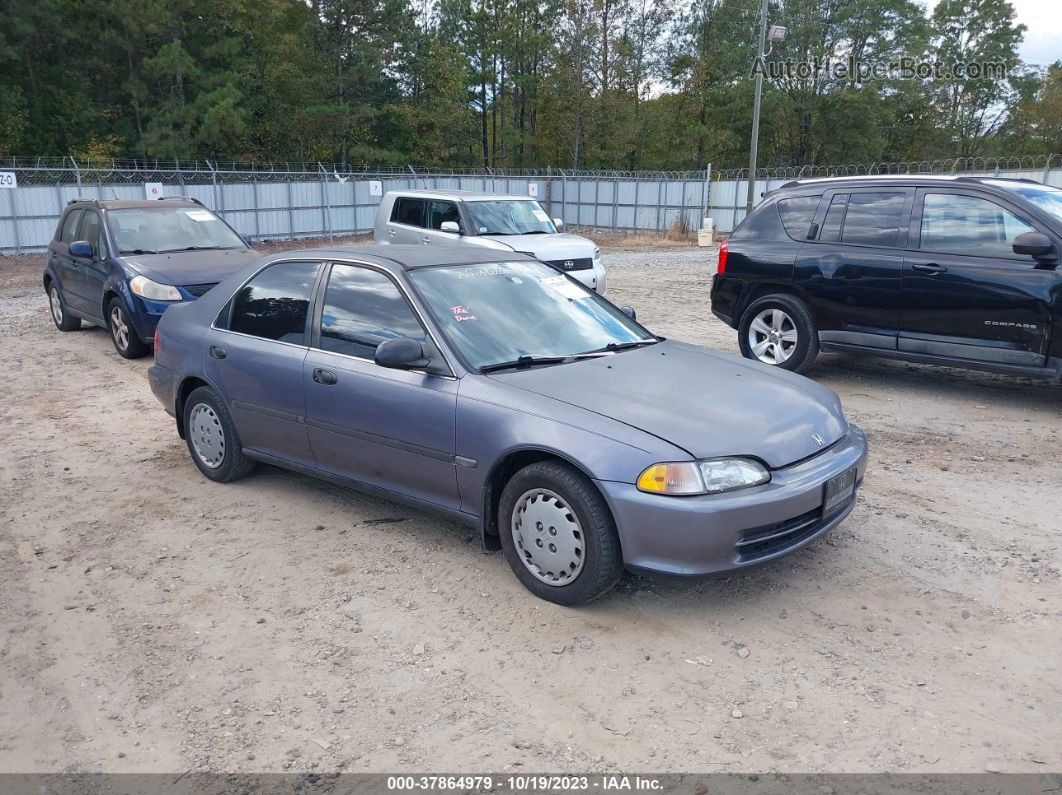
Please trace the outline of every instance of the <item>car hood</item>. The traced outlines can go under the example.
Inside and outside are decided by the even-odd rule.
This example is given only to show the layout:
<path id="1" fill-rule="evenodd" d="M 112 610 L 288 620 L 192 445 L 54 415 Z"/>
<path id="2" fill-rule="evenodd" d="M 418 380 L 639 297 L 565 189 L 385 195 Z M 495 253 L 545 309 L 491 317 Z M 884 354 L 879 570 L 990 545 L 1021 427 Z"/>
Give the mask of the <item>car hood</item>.
<path id="1" fill-rule="evenodd" d="M 217 283 L 261 257 L 260 253 L 250 249 L 226 249 L 220 250 L 189 251 L 147 255 L 123 255 L 124 262 L 139 273 L 161 284 L 182 285 Z"/>
<path id="2" fill-rule="evenodd" d="M 570 259 L 593 258 L 596 245 L 591 241 L 578 235 L 563 233 L 554 234 L 506 235 L 499 236 L 485 235 L 481 237 L 504 245 L 516 251 L 528 253 L 541 260 L 548 261 Z"/>
<path id="3" fill-rule="evenodd" d="M 495 374 L 491 377 L 513 386 L 589 410 L 661 438 L 698 459 L 742 455 L 759 458 L 773 470 L 806 458 L 843 437 L 849 431 L 838 397 L 830 390 L 806 378 L 765 365 L 683 343 L 665 341 L 658 344 L 602 357 L 559 365 Z"/>

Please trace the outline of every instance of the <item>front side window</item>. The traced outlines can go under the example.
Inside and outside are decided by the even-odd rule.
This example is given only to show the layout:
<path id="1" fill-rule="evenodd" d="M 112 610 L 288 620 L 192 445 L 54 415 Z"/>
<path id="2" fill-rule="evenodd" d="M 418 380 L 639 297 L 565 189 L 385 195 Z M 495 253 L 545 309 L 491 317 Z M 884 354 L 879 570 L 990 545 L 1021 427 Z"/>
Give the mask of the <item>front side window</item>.
<path id="1" fill-rule="evenodd" d="M 229 330 L 243 334 L 300 345 L 305 344 L 305 329 L 311 294 L 320 266 L 318 262 L 281 262 L 272 264 L 252 278 L 234 297 Z"/>
<path id="2" fill-rule="evenodd" d="M 902 192 L 883 193 L 854 193 L 850 195 L 841 238 L 842 242 L 849 244 L 888 247 L 896 246 L 900 227 L 902 223 L 906 194 Z"/>
<path id="3" fill-rule="evenodd" d="M 77 209 L 68 213 L 62 227 L 60 241 L 66 243 L 70 243 L 75 241 L 79 222 L 84 211 Z"/>
<path id="4" fill-rule="evenodd" d="M 1062 221 L 1062 189 L 1051 186 L 1039 184 L 1035 185 L 1004 180 L 990 180 L 986 183 L 1004 188 L 1013 192 L 1024 198 L 1034 205 L 1052 216 L 1059 221 Z"/>
<path id="5" fill-rule="evenodd" d="M 112 236 L 120 254 L 172 253 L 182 251 L 245 248 L 243 240 L 214 213 L 199 206 L 165 204 L 161 201 L 159 206 L 111 209 L 107 214 Z"/>
<path id="6" fill-rule="evenodd" d="M 415 269 L 409 273 L 410 280 L 445 335 L 471 366 L 478 368 L 516 360 L 522 357 L 569 357 L 623 345 L 654 342 L 655 338 L 633 320 L 583 285 L 539 262 L 509 262 L 470 266 L 446 266 Z"/>
<path id="7" fill-rule="evenodd" d="M 924 197 L 919 248 L 926 251 L 986 257 L 1028 259 L 1013 252 L 1012 245 L 1014 238 L 1023 233 L 1035 230 L 1030 225 L 996 203 L 984 198 L 954 194 L 941 194 L 927 193 Z"/>
<path id="8" fill-rule="evenodd" d="M 427 228 L 436 230 L 440 230 L 443 222 L 451 221 L 459 224 L 460 220 L 457 206 L 455 203 L 446 201 L 433 200 L 428 202 L 427 223 Z"/>
<path id="9" fill-rule="evenodd" d="M 424 205 L 424 200 L 415 198 L 401 197 L 396 199 L 392 212 L 391 222 L 418 227 L 423 227 Z"/>
<path id="10" fill-rule="evenodd" d="M 814 219 L 821 195 L 798 197 L 783 199 L 778 202 L 778 210 L 782 223 L 790 237 L 796 240 L 802 241 L 806 239 L 811 225 Z"/>
<path id="11" fill-rule="evenodd" d="M 425 342 L 425 331 L 397 286 L 387 275 L 371 269 L 354 265 L 335 264 L 330 274 L 322 308 L 320 347 L 325 350 L 371 359 L 378 345 L 390 339 L 410 338 Z"/>
<path id="12" fill-rule="evenodd" d="M 474 232 L 481 235 L 503 235 L 548 234 L 555 233 L 556 229 L 548 215 L 535 200 L 495 200 L 466 202 L 466 211 L 470 218 Z"/>
<path id="13" fill-rule="evenodd" d="M 87 241 L 93 248 L 93 250 L 99 259 L 106 259 L 107 255 L 106 248 L 102 233 L 99 214 L 91 211 L 86 211 L 79 233 L 80 239 Z"/>

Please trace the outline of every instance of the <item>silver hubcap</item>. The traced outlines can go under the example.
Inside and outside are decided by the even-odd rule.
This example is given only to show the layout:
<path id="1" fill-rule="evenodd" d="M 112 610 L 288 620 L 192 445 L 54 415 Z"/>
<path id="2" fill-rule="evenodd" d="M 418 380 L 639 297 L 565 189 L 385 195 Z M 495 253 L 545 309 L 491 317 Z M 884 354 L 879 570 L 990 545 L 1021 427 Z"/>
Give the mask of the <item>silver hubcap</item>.
<path id="1" fill-rule="evenodd" d="M 63 311 L 61 299 L 57 289 L 54 285 L 49 292 L 50 306 L 53 319 L 57 325 L 62 324 L 63 320 Z"/>
<path id="2" fill-rule="evenodd" d="M 121 308 L 116 306 L 112 310 L 110 316 L 110 322 L 113 338 L 120 349 L 125 350 L 129 343 L 130 333 L 129 328 Z"/>
<path id="3" fill-rule="evenodd" d="M 207 404 L 199 403 L 191 410 L 188 430 L 194 451 L 200 462 L 209 468 L 214 469 L 220 466 L 223 461 L 225 453 L 225 439 L 224 432 L 217 413 Z"/>
<path id="4" fill-rule="evenodd" d="M 795 324 L 790 316 L 781 309 L 772 308 L 761 311 L 751 322 L 748 332 L 748 341 L 749 347 L 758 360 L 765 363 L 775 365 L 783 363 L 791 357 L 795 351 L 798 341 L 798 334 Z"/>
<path id="5" fill-rule="evenodd" d="M 555 493 L 546 489 L 534 489 L 524 493 L 517 501 L 512 513 L 511 530 L 515 547 L 524 566 L 539 580 L 549 585 L 558 586 L 569 584 L 577 578 L 583 568 L 585 559 L 585 543 L 582 530 L 573 510 Z"/>

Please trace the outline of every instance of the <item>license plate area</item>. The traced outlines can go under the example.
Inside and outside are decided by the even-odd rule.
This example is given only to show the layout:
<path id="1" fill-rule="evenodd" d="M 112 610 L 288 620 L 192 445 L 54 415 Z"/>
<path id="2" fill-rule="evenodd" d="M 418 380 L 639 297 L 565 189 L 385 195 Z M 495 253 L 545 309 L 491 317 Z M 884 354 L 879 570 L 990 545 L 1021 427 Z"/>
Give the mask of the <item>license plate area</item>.
<path id="1" fill-rule="evenodd" d="M 824 487 L 823 512 L 824 517 L 831 515 L 844 507 L 853 498 L 856 482 L 856 469 L 853 468 L 827 481 Z"/>

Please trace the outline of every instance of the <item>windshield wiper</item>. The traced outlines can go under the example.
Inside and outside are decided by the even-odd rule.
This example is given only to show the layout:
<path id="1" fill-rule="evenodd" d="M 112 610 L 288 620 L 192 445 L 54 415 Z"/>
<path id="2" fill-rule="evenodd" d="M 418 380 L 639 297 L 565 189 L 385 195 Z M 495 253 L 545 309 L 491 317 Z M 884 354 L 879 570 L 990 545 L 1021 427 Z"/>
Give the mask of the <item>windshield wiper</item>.
<path id="1" fill-rule="evenodd" d="M 494 363 L 484 365 L 479 367 L 479 372 L 484 373 L 505 369 L 529 367 L 538 365 L 557 364 L 570 360 L 573 357 L 567 356 L 541 356 L 523 355 L 514 360 Z"/>
<path id="2" fill-rule="evenodd" d="M 611 342 L 600 348 L 585 352 L 578 355 L 584 355 L 611 352 L 617 352 L 658 343 L 661 338 L 646 339 L 621 343 Z"/>
<path id="3" fill-rule="evenodd" d="M 164 250 L 158 253 L 171 253 L 187 251 L 210 250 L 222 250 L 234 247 L 212 246 L 188 246 L 180 248 Z"/>
<path id="4" fill-rule="evenodd" d="M 138 248 L 137 249 L 127 250 L 120 250 L 119 254 L 138 254 L 136 255 L 145 254 L 155 254 L 160 253 L 154 250 Z"/>

